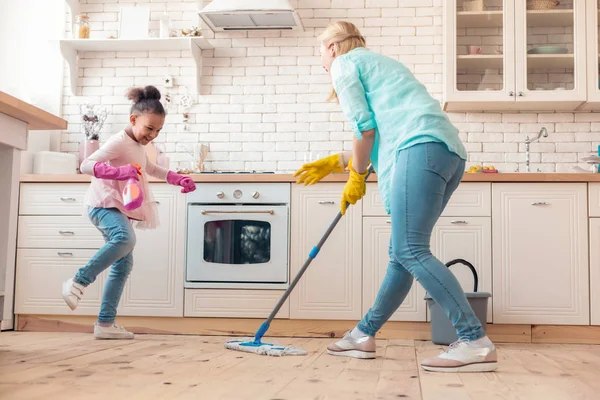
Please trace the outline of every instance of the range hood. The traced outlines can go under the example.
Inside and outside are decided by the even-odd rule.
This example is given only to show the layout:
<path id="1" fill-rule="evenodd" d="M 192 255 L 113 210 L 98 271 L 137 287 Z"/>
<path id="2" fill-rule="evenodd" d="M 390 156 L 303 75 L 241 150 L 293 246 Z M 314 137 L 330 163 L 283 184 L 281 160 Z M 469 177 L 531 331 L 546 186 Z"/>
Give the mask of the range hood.
<path id="1" fill-rule="evenodd" d="M 198 12 L 203 21 L 215 32 L 235 30 L 303 30 L 303 26 L 297 13 L 288 0 L 213 0 L 211 3 Z"/>

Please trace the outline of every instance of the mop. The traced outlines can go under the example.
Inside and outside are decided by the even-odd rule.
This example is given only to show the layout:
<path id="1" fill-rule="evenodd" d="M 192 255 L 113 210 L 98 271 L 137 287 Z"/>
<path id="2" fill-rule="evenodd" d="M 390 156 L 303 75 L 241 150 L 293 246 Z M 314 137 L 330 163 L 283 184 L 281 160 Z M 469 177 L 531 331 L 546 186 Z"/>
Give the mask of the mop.
<path id="1" fill-rule="evenodd" d="M 244 338 L 232 340 L 225 343 L 225 348 L 233 350 L 271 356 L 302 355 L 308 354 L 308 351 L 292 346 L 284 346 L 274 343 L 268 343 L 262 342 L 262 338 L 268 330 L 271 323 L 310 264 L 316 257 L 324 244 L 339 221 L 343 217 L 340 210 L 318 243 L 310 252 L 306 261 L 276 305 L 265 322 L 263 322 L 255 334 L 254 338 Z M 369 165 L 365 181 L 373 171 L 372 165 Z M 346 208 L 350 205 L 346 202 Z"/>

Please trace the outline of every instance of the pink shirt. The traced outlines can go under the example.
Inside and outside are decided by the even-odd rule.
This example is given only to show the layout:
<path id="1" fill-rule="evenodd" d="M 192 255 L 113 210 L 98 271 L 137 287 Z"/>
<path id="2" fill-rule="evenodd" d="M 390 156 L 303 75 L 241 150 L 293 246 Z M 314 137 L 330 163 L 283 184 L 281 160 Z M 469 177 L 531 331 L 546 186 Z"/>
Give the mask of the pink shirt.
<path id="1" fill-rule="evenodd" d="M 152 229 L 158 226 L 158 214 L 155 200 L 149 188 L 147 176 L 151 176 L 161 180 L 166 180 L 168 172 L 165 168 L 160 167 L 149 160 L 143 146 L 134 140 L 123 130 L 109 138 L 102 147 L 82 162 L 80 168 L 81 172 L 92 176 L 92 181 L 84 199 L 84 204 L 89 207 L 106 208 L 117 208 L 130 219 L 137 221 L 136 227 L 143 229 Z M 98 161 L 117 168 L 129 164 L 137 164 L 141 166 L 142 175 L 140 177 L 140 183 L 142 187 L 144 196 L 144 202 L 139 208 L 129 211 L 124 208 L 122 194 L 126 181 L 98 179 L 94 175 L 94 166 Z"/>

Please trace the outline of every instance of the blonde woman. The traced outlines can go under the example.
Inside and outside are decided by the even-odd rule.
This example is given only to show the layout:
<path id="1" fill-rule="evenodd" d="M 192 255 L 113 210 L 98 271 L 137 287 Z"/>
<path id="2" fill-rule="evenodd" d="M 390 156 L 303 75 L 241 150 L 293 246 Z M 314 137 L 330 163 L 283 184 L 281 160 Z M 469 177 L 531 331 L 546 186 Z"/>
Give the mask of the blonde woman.
<path id="1" fill-rule="evenodd" d="M 425 370 L 446 372 L 469 371 L 491 371 L 497 368 L 496 348 L 486 335 L 480 322 L 472 310 L 458 281 L 445 265 L 433 256 L 430 249 L 430 237 L 435 224 L 461 180 L 465 166 L 466 152 L 458 136 L 458 132 L 441 109 L 439 102 L 430 96 L 425 88 L 404 65 L 397 61 L 365 49 L 365 39 L 353 24 L 346 22 L 336 22 L 329 25 L 319 38 L 322 66 L 330 75 L 333 86 L 330 99 L 337 100 L 354 130 L 353 151 L 337 154 L 304 165 L 296 173 L 299 183 L 314 184 L 332 172 L 341 172 L 349 166 L 350 175 L 341 195 L 341 212 L 345 211 L 344 203 L 356 204 L 367 192 L 364 180 L 369 159 L 378 175 L 378 185 L 384 206 L 392 221 L 392 235 L 389 254 L 390 260 L 386 274 L 374 304 L 361 321 L 339 341 L 328 346 L 329 354 L 359 358 L 375 358 L 375 334 L 403 302 L 415 278 L 444 310 L 458 333 L 459 340 L 439 356 L 423 361 L 422 366 Z"/>

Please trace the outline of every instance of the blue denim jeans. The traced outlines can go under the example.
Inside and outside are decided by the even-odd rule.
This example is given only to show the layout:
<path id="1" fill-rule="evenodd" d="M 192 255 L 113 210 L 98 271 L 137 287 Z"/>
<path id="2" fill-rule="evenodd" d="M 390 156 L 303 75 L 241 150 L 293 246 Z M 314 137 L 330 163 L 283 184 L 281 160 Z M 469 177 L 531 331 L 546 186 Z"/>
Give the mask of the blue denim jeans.
<path id="1" fill-rule="evenodd" d="M 112 265 L 110 272 L 106 280 L 98 319 L 99 323 L 113 323 L 116 317 L 118 305 L 127 279 L 133 266 L 133 259 L 132 252 L 136 242 L 135 233 L 129 219 L 116 208 L 94 208 L 89 211 L 89 216 L 92 222 L 102 234 L 106 243 L 88 262 L 85 266 L 79 269 L 75 277 L 74 281 L 86 287 L 95 281 L 98 275 Z"/>
<path id="2" fill-rule="evenodd" d="M 390 260 L 387 271 L 373 306 L 359 323 L 358 328 L 366 334 L 374 336 L 402 303 L 412 286 L 413 278 L 418 281 L 444 311 L 457 331 L 459 339 L 475 340 L 485 336 L 484 330 L 469 304 L 459 282 L 444 264 L 432 255 L 430 248 L 430 240 L 433 228 L 453 193 L 459 185 L 464 172 L 465 162 L 441 143 L 432 142 L 419 144 L 398 152 L 391 190 L 391 208 L 392 234 L 390 246 Z"/>

